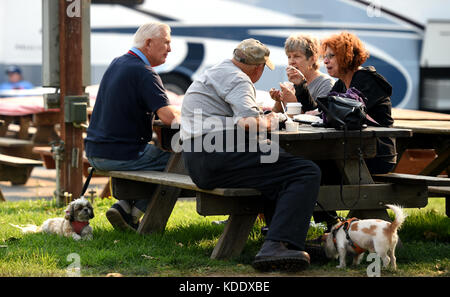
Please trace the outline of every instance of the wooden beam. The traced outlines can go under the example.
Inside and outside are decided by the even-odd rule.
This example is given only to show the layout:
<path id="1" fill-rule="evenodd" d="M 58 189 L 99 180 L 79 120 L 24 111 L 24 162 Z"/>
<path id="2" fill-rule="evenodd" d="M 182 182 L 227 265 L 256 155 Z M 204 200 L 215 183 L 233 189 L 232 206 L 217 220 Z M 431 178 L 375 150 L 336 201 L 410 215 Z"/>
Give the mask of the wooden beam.
<path id="1" fill-rule="evenodd" d="M 72 95 L 83 95 L 84 89 L 82 83 L 82 20 L 83 16 L 81 7 L 79 7 L 80 15 L 69 13 L 74 5 L 82 5 L 84 1 L 73 1 L 59 0 L 60 59 L 60 114 L 61 138 L 64 142 L 64 153 L 60 181 L 63 190 L 72 194 L 73 199 L 78 198 L 81 193 L 83 168 L 82 163 L 83 148 L 82 129 L 76 128 L 70 123 L 65 123 L 65 112 L 64 97 Z M 57 197 L 57 201 L 61 203 L 64 197 Z"/>

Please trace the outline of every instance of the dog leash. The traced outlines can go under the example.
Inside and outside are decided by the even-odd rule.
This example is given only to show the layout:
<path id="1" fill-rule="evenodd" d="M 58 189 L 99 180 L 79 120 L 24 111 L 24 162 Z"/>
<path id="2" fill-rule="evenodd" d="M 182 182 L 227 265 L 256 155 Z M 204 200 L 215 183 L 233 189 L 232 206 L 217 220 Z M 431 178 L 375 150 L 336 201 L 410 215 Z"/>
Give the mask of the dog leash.
<path id="1" fill-rule="evenodd" d="M 84 195 L 89 185 L 91 179 L 95 170 L 95 169 L 96 168 L 92 167 L 86 180 L 84 184 L 81 192 L 80 197 Z"/>
<path id="2" fill-rule="evenodd" d="M 335 216 L 331 214 L 326 210 L 325 209 L 317 200 L 316 203 L 322 210 L 324 212 L 330 217 L 341 222 L 345 221 L 347 219 L 338 215 Z"/>

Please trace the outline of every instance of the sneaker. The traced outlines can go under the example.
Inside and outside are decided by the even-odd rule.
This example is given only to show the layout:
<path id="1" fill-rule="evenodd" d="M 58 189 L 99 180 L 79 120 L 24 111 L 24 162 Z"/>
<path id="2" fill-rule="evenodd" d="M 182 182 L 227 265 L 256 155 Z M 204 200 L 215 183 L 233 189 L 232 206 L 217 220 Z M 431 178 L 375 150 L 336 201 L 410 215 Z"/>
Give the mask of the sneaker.
<path id="1" fill-rule="evenodd" d="M 136 225 L 136 224 L 139 225 L 140 219 L 143 216 L 144 212 L 143 212 L 135 206 L 133 206 L 130 213 L 131 217 L 131 222 Z"/>
<path id="2" fill-rule="evenodd" d="M 106 212 L 106 216 L 108 220 L 114 228 L 114 229 L 126 231 L 127 230 L 137 231 L 138 225 L 133 223 L 132 220 L 131 214 L 126 213 L 122 207 L 117 203 L 116 203 Z"/>

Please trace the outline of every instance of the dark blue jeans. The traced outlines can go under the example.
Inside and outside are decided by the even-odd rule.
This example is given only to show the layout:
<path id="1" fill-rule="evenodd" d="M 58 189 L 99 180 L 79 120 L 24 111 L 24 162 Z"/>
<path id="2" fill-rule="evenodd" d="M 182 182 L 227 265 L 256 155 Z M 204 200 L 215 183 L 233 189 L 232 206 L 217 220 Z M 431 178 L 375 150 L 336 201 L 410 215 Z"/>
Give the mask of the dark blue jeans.
<path id="1" fill-rule="evenodd" d="M 166 152 L 151 144 L 147 144 L 147 145 L 143 151 L 139 153 L 139 157 L 137 159 L 129 160 L 114 160 L 95 157 L 88 157 L 89 162 L 93 167 L 97 169 L 106 171 L 117 170 L 132 171 L 139 170 L 146 171 L 144 170 L 164 171 L 171 153 Z M 142 200 L 135 200 L 133 205 L 143 212 L 145 212 L 147 205 L 149 201 L 144 199 Z"/>
<path id="2" fill-rule="evenodd" d="M 183 157 L 190 176 L 198 187 L 208 189 L 219 187 L 250 188 L 255 188 L 261 191 L 266 202 L 275 206 L 270 222 L 270 227 L 266 239 L 270 240 L 286 242 L 303 251 L 311 217 L 317 198 L 320 185 L 321 175 L 319 167 L 311 161 L 290 155 L 280 148 L 278 160 L 272 163 L 261 163 L 261 157 L 263 153 L 259 150 L 255 152 L 204 152 L 183 152 Z"/>

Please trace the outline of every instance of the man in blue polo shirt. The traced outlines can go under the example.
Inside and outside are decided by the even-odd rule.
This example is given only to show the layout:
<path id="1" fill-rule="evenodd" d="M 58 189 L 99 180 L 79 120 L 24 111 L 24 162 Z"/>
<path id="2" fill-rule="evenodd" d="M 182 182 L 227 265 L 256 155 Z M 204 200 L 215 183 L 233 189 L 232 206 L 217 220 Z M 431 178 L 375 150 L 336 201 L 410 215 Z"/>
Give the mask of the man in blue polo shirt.
<path id="1" fill-rule="evenodd" d="M 0 90 L 14 90 L 31 89 L 34 87 L 31 83 L 23 79 L 22 72 L 22 71 L 19 67 L 15 65 L 10 65 L 12 66 L 8 66 L 5 73 L 6 73 L 8 77 L 8 81 L 1 84 L 0 85 Z"/>
<path id="2" fill-rule="evenodd" d="M 102 170 L 164 170 L 170 153 L 162 151 L 154 145 L 148 143 L 152 137 L 152 119 L 155 114 L 164 124 L 170 125 L 174 121 L 178 122 L 179 112 L 174 106 L 169 105 L 168 98 L 160 77 L 152 68 L 164 63 L 170 50 L 170 27 L 164 23 L 155 22 L 142 25 L 135 34 L 133 47 L 124 55 L 114 59 L 106 71 L 102 79 L 85 141 L 85 149 L 88 160 L 93 167 Z M 119 200 L 106 213 L 107 218 L 116 229 L 137 229 L 140 216 L 144 213 L 149 200 Z"/>

